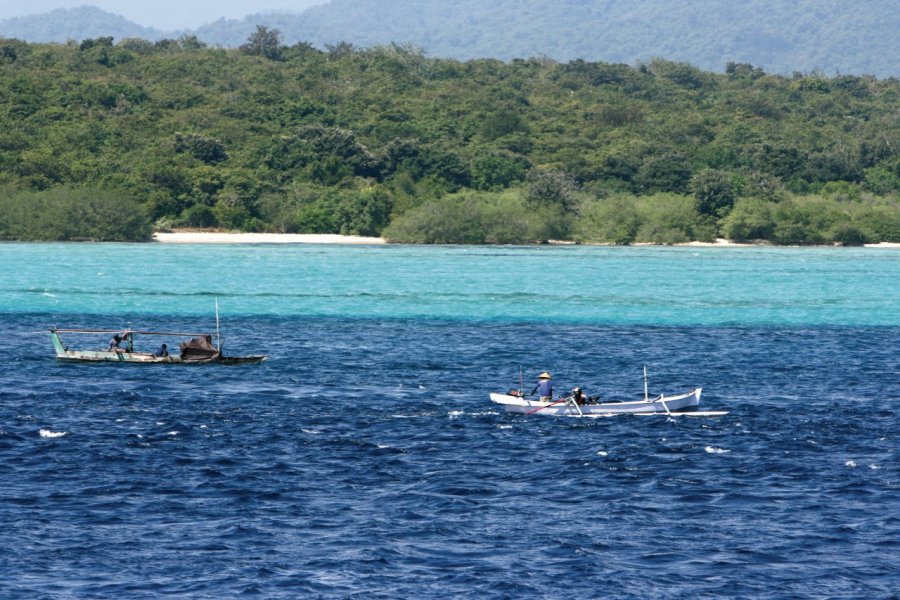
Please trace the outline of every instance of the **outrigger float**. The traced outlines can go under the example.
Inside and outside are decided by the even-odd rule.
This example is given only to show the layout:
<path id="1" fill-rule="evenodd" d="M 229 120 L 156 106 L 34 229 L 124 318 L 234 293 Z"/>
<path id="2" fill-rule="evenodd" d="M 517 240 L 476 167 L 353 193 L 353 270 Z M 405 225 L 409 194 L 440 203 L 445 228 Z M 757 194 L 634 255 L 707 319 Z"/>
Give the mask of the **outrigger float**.
<path id="1" fill-rule="evenodd" d="M 49 329 L 57 360 L 61 362 L 90 363 L 106 362 L 150 364 L 154 363 L 169 364 L 254 364 L 263 362 L 268 357 L 264 355 L 244 356 L 226 356 L 222 354 L 220 339 L 214 347 L 212 341 L 212 334 L 202 333 L 167 332 L 96 329 L 54 329 Z M 70 350 L 63 342 L 60 333 L 71 334 L 108 334 L 120 336 L 119 347 L 111 350 Z M 159 356 L 153 352 L 135 351 L 134 342 L 136 336 L 154 336 L 170 338 L 189 338 L 180 343 L 180 355 L 176 356 L 169 355 Z"/>
<path id="2" fill-rule="evenodd" d="M 567 396 L 551 402 L 526 397 L 521 389 L 513 390 L 506 393 L 490 393 L 490 399 L 495 403 L 503 406 L 508 413 L 531 415 L 579 417 L 605 417 L 625 414 L 710 417 L 726 415 L 728 411 L 699 411 L 699 405 L 702 388 L 697 388 L 689 392 L 676 395 L 667 396 L 663 394 L 652 398 L 648 395 L 647 372 L 645 367 L 644 372 L 644 396 L 643 400 L 627 401 L 611 401 L 592 398 L 580 403 L 572 396 Z"/>

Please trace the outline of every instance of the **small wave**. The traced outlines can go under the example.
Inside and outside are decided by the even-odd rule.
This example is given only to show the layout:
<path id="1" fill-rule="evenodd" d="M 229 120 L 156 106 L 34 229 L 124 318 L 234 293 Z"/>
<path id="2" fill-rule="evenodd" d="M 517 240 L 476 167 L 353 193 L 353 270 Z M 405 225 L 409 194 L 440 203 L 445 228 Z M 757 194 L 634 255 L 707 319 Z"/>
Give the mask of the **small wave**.
<path id="1" fill-rule="evenodd" d="M 301 429 L 302 432 L 308 434 L 313 435 L 317 435 L 322 433 L 322 431 L 317 429 Z"/>
<path id="2" fill-rule="evenodd" d="M 47 429 L 40 429 L 39 434 L 41 438 L 50 439 L 58 438 L 66 436 L 69 432 L 55 432 L 51 430 Z"/>
<path id="3" fill-rule="evenodd" d="M 465 411 L 461 410 L 457 410 L 459 411 L 452 411 L 448 412 L 448 416 L 452 419 L 456 418 L 464 414 Z"/>
<path id="4" fill-rule="evenodd" d="M 857 467 L 857 463 L 856 462 L 852 460 L 849 460 L 845 462 L 845 466 L 850 467 L 848 468 L 853 468 Z"/>
<path id="5" fill-rule="evenodd" d="M 174 436 L 176 436 L 180 434 L 180 431 L 176 430 L 171 431 L 167 432 L 167 435 Z"/>
<path id="6" fill-rule="evenodd" d="M 729 453 L 730 451 L 731 450 L 721 448 L 717 448 L 712 446 L 706 446 L 705 449 L 706 452 L 712 454 L 718 454 Z"/>
<path id="7" fill-rule="evenodd" d="M 602 456 L 608 456 L 608 452 L 601 450 L 597 452 L 597 455 Z"/>
<path id="8" fill-rule="evenodd" d="M 512 429 L 513 426 L 511 425 L 499 425 L 498 428 L 501 429 Z"/>
<path id="9" fill-rule="evenodd" d="M 869 468 L 875 470 L 882 468 L 879 465 L 875 464 L 871 464 L 870 463 Z"/>

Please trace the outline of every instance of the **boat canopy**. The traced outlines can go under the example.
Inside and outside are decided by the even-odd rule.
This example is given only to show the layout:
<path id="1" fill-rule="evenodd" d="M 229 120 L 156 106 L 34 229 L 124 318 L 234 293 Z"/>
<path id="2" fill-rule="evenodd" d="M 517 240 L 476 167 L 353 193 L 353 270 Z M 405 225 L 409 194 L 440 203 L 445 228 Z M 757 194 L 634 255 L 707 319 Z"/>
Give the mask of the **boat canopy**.
<path id="1" fill-rule="evenodd" d="M 200 335 L 180 344 L 180 352 L 182 360 L 186 361 L 203 360 L 207 360 L 212 358 L 220 353 L 212 344 L 212 335 Z"/>
<path id="2" fill-rule="evenodd" d="M 100 334 L 119 334 L 123 336 L 128 335 L 146 335 L 163 336 L 186 337 L 190 338 L 201 337 L 211 337 L 211 335 L 206 333 L 172 332 L 143 331 L 124 329 L 63 329 L 53 328 L 49 330 L 52 333 Z"/>

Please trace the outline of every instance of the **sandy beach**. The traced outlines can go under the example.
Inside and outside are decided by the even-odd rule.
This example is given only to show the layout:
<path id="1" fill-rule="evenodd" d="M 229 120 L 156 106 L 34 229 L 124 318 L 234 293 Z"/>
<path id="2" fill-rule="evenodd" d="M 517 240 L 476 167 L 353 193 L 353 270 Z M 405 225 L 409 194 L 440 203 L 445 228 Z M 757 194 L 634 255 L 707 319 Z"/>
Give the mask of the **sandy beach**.
<path id="1" fill-rule="evenodd" d="M 245 233 L 194 231 L 180 231 L 176 232 L 158 232 L 153 234 L 153 241 L 161 243 L 184 244 L 344 244 L 352 245 L 373 244 L 386 244 L 385 239 L 377 237 L 349 236 L 334 234 L 290 234 L 268 233 Z M 701 242 L 697 241 L 677 244 L 673 246 L 734 248 L 741 247 L 777 247 L 767 243 L 744 243 L 734 242 L 719 237 L 715 242 Z M 865 244 L 869 248 L 900 248 L 900 243 Z M 551 244 L 572 245 L 572 241 L 555 241 Z M 658 246 L 658 244 L 643 244 L 639 243 L 632 246 Z"/>
<path id="2" fill-rule="evenodd" d="M 198 232 L 159 232 L 153 234 L 153 241 L 163 243 L 200 244 L 234 244 L 238 243 L 255 244 L 383 244 L 386 242 L 381 238 L 375 237 L 347 236 L 335 234 L 294 234 L 260 233 Z"/>

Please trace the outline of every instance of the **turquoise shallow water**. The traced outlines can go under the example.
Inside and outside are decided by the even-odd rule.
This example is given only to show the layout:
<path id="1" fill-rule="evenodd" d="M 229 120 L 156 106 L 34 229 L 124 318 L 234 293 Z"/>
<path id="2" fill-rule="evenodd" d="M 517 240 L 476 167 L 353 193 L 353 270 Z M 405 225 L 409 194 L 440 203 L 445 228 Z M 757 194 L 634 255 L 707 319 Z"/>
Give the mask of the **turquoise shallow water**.
<path id="1" fill-rule="evenodd" d="M 0 253 L 0 309 L 2 313 L 96 314 L 101 315 L 140 314 L 197 316 L 210 314 L 216 296 L 225 315 L 421 318 L 659 325 L 900 325 L 900 251 L 892 249 L 798 248 L 738 248 L 478 247 L 249 245 L 1 244 Z"/>

